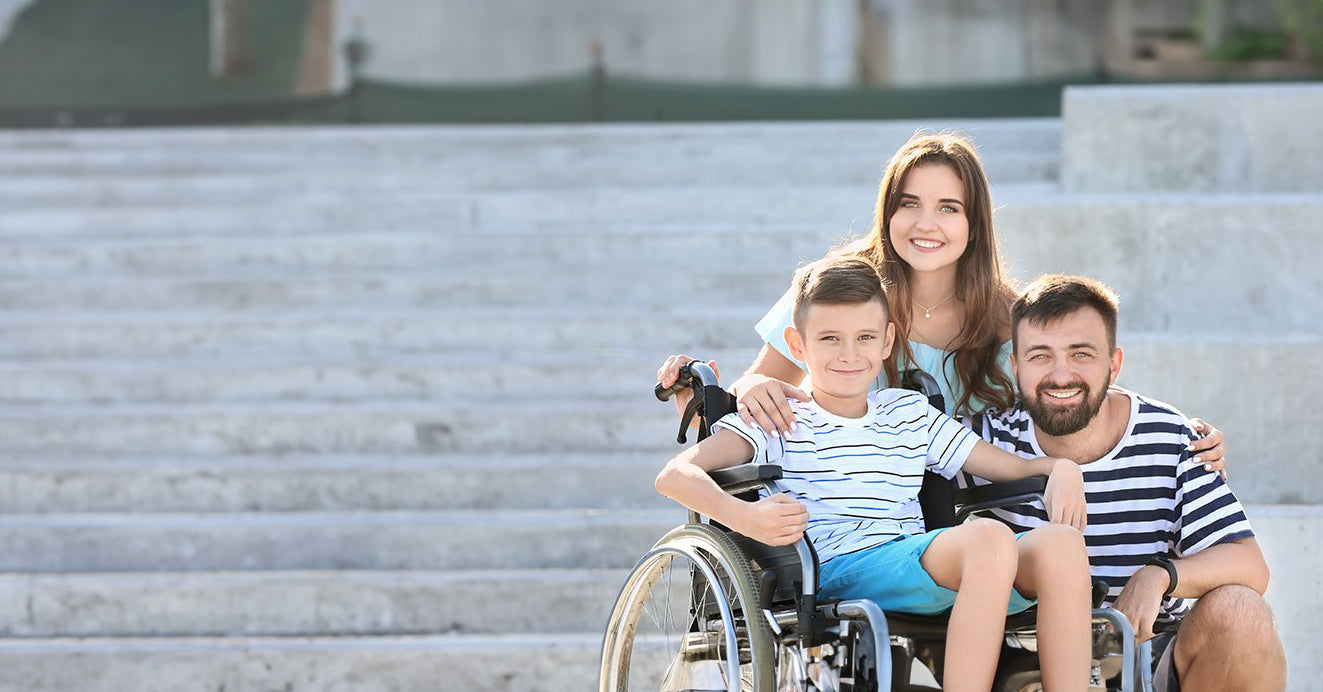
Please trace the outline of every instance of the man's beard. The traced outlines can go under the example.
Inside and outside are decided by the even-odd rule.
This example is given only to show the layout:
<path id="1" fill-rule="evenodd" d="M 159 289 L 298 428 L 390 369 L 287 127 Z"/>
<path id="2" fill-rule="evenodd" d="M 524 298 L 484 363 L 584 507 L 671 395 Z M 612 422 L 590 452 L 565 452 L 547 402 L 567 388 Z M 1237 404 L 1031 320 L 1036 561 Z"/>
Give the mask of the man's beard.
<path id="1" fill-rule="evenodd" d="M 1020 387 L 1020 397 L 1024 406 L 1038 428 L 1049 435 L 1058 436 L 1069 435 L 1084 429 L 1099 412 L 1104 401 L 1112 378 L 1109 372 L 1106 382 L 1095 392 L 1088 384 L 1081 380 L 1063 386 L 1053 383 L 1041 382 L 1036 389 L 1036 397 L 1030 398 Z M 1060 390 L 1078 388 L 1082 390 L 1083 400 L 1072 406 L 1063 406 L 1056 403 L 1044 392 L 1049 389 Z"/>

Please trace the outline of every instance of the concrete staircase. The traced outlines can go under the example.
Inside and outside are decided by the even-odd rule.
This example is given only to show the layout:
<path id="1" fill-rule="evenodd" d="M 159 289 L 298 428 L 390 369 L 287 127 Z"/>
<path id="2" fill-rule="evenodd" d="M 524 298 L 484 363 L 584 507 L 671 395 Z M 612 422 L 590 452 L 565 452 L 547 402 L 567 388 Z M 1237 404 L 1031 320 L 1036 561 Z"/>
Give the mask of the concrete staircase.
<path id="1" fill-rule="evenodd" d="M 594 686 L 601 627 L 625 569 L 682 514 L 651 491 L 652 474 L 675 450 L 673 410 L 650 399 L 651 377 L 662 356 L 677 350 L 714 357 L 733 374 L 758 348 L 751 326 L 783 289 L 794 266 L 868 226 L 880 166 L 919 122 L 657 126 L 270 129 L 0 132 L 0 576 L 0 690 L 571 690 Z M 1317 296 L 1318 226 L 1298 225 L 1269 240 L 1246 232 L 1323 216 L 1323 195 L 1093 194 L 1062 189 L 1062 120 L 922 123 L 965 130 L 980 144 L 998 200 L 1006 254 L 1021 277 L 1044 269 L 1085 271 L 1107 278 L 1125 294 L 1126 383 L 1213 420 L 1230 435 L 1233 485 L 1249 503 L 1276 572 L 1273 591 L 1293 660 L 1293 690 L 1319 690 L 1319 600 L 1318 411 L 1309 411 L 1323 339 L 1316 300 L 1280 312 L 1278 296 Z"/>

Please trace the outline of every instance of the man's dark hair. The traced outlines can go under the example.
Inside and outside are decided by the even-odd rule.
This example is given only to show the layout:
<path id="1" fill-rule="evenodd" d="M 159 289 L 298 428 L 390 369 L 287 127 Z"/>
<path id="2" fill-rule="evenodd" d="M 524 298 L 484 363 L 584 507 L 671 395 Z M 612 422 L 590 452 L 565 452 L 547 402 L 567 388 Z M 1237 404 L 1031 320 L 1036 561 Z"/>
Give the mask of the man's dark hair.
<path id="1" fill-rule="evenodd" d="M 832 256 L 801 268 L 796 272 L 793 282 L 795 299 L 792 322 L 802 332 L 809 307 L 816 304 L 841 305 L 863 304 L 877 299 L 889 315 L 886 292 L 880 275 L 873 263 L 856 256 Z"/>
<path id="2" fill-rule="evenodd" d="M 1060 319 L 1084 307 L 1094 308 L 1101 316 L 1107 329 L 1109 350 L 1115 350 L 1119 299 L 1115 292 L 1100 281 L 1082 276 L 1056 274 L 1040 276 L 1028 285 L 1012 306 L 1011 327 L 1013 346 L 1018 351 L 1018 327 L 1024 319 L 1035 325 L 1043 325 Z"/>

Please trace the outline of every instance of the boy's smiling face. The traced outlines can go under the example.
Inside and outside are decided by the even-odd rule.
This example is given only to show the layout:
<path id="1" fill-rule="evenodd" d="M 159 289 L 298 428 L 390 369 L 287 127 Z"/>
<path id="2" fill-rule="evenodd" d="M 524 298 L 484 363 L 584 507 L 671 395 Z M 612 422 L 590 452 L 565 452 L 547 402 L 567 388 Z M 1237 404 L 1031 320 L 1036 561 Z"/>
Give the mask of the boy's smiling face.
<path id="1" fill-rule="evenodd" d="M 803 332 L 788 326 L 785 336 L 792 355 L 806 363 L 811 380 L 814 399 L 827 410 L 840 415 L 856 417 L 865 413 L 867 396 L 893 346 L 894 328 L 889 321 L 886 307 L 880 299 L 856 304 L 814 304 L 809 307 L 803 323 Z"/>

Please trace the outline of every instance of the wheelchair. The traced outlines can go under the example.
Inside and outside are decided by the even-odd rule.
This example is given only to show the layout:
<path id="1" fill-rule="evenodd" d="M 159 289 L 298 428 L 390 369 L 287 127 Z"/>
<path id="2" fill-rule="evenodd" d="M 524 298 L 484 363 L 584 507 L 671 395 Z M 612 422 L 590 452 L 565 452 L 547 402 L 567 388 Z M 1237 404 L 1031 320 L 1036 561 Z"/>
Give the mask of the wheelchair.
<path id="1" fill-rule="evenodd" d="M 823 599 L 817 592 L 818 560 L 807 538 L 789 546 L 771 547 L 740 535 L 691 511 L 687 523 L 668 532 L 634 565 L 615 600 L 603 637 L 599 685 L 600 692 L 648 691 L 853 692 L 876 691 L 910 692 L 939 689 L 945 651 L 945 617 L 885 613 L 872 601 Z M 1152 691 L 1149 642 L 1137 645 L 1129 622 L 1117 611 L 1097 608 L 1106 589 L 1099 581 L 1094 588 L 1093 659 L 1112 692 Z M 920 499 L 928 530 L 957 524 L 982 509 L 1040 499 L 1047 483 L 1042 477 L 955 490 L 953 482 L 931 473 L 925 477 Z M 1032 692 L 1042 690 L 1036 659 L 1035 608 L 1008 617 L 1004 645 L 993 691 Z M 695 394 L 682 417 L 678 441 L 683 444 L 692 420 L 699 417 L 698 439 L 706 438 L 714 421 L 734 409 L 734 398 L 721 388 L 711 367 L 695 360 L 670 390 L 656 389 L 662 401 L 686 387 Z M 756 499 L 759 490 L 771 491 L 782 470 L 772 465 L 745 464 L 710 474 L 724 490 L 745 499 Z M 921 371 L 906 372 L 906 386 L 925 393 L 940 411 L 942 404 L 935 380 Z"/>

